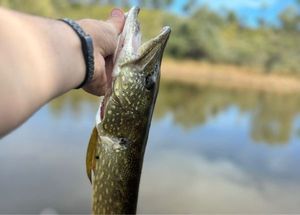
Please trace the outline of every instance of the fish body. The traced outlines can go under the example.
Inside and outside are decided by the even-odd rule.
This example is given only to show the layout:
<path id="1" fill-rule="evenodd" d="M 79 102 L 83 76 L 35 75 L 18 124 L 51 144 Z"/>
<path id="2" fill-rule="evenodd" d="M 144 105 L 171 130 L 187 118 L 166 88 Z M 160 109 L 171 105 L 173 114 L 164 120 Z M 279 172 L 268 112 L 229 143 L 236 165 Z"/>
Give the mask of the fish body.
<path id="1" fill-rule="evenodd" d="M 158 36 L 141 45 L 140 27 L 137 18 L 140 9 L 134 6 L 126 15 L 126 19 L 123 31 L 119 39 L 119 45 L 115 54 L 112 85 L 103 99 L 96 117 L 96 126 L 93 131 L 89 144 L 87 153 L 86 164 L 88 177 L 92 181 L 93 191 L 93 214 L 132 214 L 136 212 L 139 185 L 142 168 L 144 154 L 156 98 L 158 93 L 160 76 L 160 66 L 164 49 L 170 33 L 170 27 L 164 27 Z"/>

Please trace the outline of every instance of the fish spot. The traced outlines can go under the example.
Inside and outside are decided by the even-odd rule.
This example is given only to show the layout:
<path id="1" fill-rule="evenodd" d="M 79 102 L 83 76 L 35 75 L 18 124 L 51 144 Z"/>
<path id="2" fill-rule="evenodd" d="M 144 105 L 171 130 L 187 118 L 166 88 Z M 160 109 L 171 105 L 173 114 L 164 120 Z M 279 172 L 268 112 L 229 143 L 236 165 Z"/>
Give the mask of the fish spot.
<path id="1" fill-rule="evenodd" d="M 100 179 L 102 179 L 104 175 L 104 174 L 103 170 L 100 175 Z"/>
<path id="2" fill-rule="evenodd" d="M 128 104 L 132 104 L 131 103 L 128 97 L 125 97 L 125 98 L 128 103 Z"/>

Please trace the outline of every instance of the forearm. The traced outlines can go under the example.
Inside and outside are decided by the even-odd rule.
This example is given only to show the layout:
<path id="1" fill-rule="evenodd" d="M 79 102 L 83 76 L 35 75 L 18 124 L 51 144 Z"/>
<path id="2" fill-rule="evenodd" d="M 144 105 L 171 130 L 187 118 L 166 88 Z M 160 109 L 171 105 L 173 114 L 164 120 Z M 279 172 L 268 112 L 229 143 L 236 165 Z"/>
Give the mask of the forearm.
<path id="1" fill-rule="evenodd" d="M 0 8 L 0 84 L 1 88 L 0 95 L 0 136 L 1 136 L 27 119 L 34 112 L 44 104 L 53 98 L 60 95 L 77 86 L 81 83 L 84 78 L 85 72 L 85 65 L 83 56 L 81 50 L 81 44 L 78 37 L 69 26 L 62 22 L 33 16 L 26 15 L 6 10 Z"/>

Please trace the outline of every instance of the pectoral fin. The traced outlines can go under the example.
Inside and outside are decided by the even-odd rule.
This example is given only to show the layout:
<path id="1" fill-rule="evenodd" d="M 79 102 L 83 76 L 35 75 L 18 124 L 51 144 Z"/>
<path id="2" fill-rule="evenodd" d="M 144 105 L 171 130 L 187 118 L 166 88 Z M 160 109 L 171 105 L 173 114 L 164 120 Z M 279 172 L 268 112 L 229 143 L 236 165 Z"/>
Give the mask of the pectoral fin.
<path id="1" fill-rule="evenodd" d="M 95 126 L 91 135 L 87 150 L 86 159 L 86 172 L 89 179 L 92 184 L 92 170 L 94 170 L 95 164 L 95 156 L 96 148 L 98 140 L 98 132 L 96 128 Z"/>

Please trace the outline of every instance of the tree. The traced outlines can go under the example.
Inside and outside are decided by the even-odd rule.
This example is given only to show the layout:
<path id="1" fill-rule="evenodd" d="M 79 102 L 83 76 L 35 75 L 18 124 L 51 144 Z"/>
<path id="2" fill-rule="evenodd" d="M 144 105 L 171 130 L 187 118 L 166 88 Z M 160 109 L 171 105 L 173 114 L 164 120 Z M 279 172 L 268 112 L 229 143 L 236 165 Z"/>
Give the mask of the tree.
<path id="1" fill-rule="evenodd" d="M 163 9 L 169 7 L 173 2 L 173 0 L 139 0 L 138 2 L 141 7 L 147 7 L 157 9 Z"/>
<path id="2" fill-rule="evenodd" d="M 238 23 L 238 19 L 235 13 L 236 12 L 230 11 L 227 13 L 226 21 L 230 24 L 234 24 Z"/>
<path id="3" fill-rule="evenodd" d="M 182 10 L 183 8 L 183 11 L 189 14 L 191 14 L 193 12 L 193 8 L 194 9 L 197 2 L 196 0 L 190 0 L 186 1 L 185 5 L 184 3 Z"/>
<path id="4" fill-rule="evenodd" d="M 294 7 L 290 7 L 292 6 L 288 7 L 280 13 L 279 18 L 281 22 L 282 28 L 288 31 L 299 31 L 300 29 L 300 18 L 299 11 Z"/>

